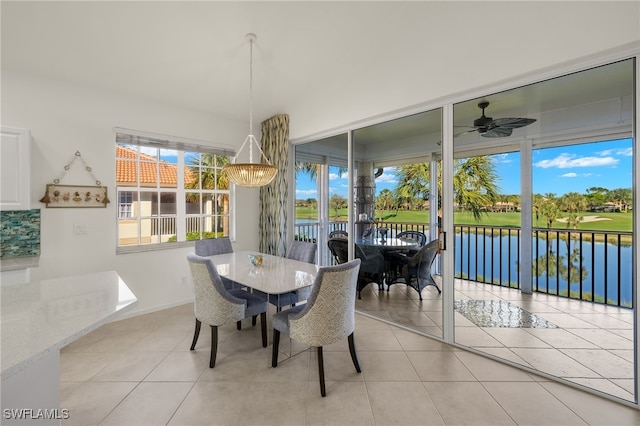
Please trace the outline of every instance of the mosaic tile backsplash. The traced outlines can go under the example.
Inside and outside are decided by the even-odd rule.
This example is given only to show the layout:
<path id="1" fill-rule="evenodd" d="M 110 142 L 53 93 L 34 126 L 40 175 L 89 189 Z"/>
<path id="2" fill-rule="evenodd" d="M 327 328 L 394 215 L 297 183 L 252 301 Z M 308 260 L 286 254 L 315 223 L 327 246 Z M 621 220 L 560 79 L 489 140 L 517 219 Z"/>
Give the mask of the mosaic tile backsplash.
<path id="1" fill-rule="evenodd" d="M 40 228 L 41 218 L 39 209 L 31 210 L 9 211 L 0 211 L 0 220 L 1 224 L 0 235 L 0 256 L 2 259 L 40 255 Z"/>

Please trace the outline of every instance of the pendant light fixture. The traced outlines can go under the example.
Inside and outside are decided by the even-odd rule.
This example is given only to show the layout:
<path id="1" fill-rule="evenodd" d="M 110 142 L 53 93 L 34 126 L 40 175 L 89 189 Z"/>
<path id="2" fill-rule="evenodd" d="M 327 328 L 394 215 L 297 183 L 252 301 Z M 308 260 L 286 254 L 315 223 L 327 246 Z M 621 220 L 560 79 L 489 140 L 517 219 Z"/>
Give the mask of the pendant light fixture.
<path id="1" fill-rule="evenodd" d="M 228 179 L 237 186 L 248 187 L 260 187 L 268 184 L 274 179 L 277 173 L 277 167 L 271 164 L 261 149 L 253 133 L 253 45 L 257 38 L 256 34 L 250 33 L 245 36 L 250 45 L 250 100 L 249 123 L 249 134 L 236 155 L 236 159 L 248 143 L 249 145 L 249 163 L 238 163 L 228 164 L 223 167 L 223 171 L 227 174 Z M 257 163 L 253 163 L 253 144 L 257 147 L 260 153 L 260 157 Z M 267 163 L 260 163 L 263 156 Z"/>

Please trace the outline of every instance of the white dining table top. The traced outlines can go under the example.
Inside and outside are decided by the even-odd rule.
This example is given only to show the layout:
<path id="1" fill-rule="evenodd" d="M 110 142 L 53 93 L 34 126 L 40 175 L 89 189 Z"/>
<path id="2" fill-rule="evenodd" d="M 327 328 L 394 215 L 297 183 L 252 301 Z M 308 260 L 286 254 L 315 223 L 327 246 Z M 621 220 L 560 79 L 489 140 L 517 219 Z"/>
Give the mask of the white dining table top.
<path id="1" fill-rule="evenodd" d="M 215 265 L 219 274 L 245 286 L 270 294 L 281 294 L 307 287 L 312 285 L 319 269 L 317 265 L 277 256 L 248 251 L 230 253 L 208 256 Z M 249 259 L 249 254 L 262 254 L 264 263 L 260 266 L 253 266 Z"/>

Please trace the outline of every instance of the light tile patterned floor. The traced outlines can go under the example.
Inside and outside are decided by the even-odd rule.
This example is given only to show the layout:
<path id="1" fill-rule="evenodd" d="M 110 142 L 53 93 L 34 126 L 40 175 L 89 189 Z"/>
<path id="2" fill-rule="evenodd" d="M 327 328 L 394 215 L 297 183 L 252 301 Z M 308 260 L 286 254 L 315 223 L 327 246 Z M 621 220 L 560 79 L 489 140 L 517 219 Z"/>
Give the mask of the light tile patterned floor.
<path id="1" fill-rule="evenodd" d="M 315 351 L 294 345 L 290 350 L 302 352 L 281 362 L 276 369 L 269 367 L 271 346 L 262 349 L 258 328 L 246 324 L 240 332 L 232 325 L 221 328 L 218 360 L 215 369 L 208 369 L 210 334 L 203 329 L 195 351 L 189 351 L 194 323 L 192 305 L 188 304 L 108 324 L 63 349 L 61 356 L 61 407 L 69 410 L 70 417 L 63 425 L 316 425 L 460 425 L 543 424 L 640 425 L 640 411 L 542 378 L 362 315 L 357 315 L 356 338 L 362 373 L 356 373 L 350 358 L 346 340 L 325 349 L 327 398 L 320 397 Z M 410 317 L 426 328 L 438 326 L 430 321 Z"/>
<path id="2" fill-rule="evenodd" d="M 536 316 L 539 321 L 546 321 L 558 327 L 526 328 L 490 326 L 479 326 L 471 319 L 456 310 L 455 317 L 455 337 L 457 343 L 539 370 L 629 401 L 633 401 L 633 314 L 632 310 L 579 301 L 537 293 L 527 295 L 518 290 L 488 285 L 465 280 L 455 280 L 455 298 L 457 302 L 470 302 L 479 301 L 497 303 L 501 309 L 505 306 L 518 307 Z M 433 286 L 423 289 L 423 302 L 419 301 L 418 293 L 404 285 L 392 285 L 389 291 L 379 292 L 377 286 L 369 285 L 362 291 L 362 298 L 356 302 L 357 309 L 385 320 L 390 320 L 421 332 L 441 337 L 442 299 Z M 491 322 L 505 314 L 505 323 L 514 323 L 513 311 L 496 312 L 495 305 Z"/>

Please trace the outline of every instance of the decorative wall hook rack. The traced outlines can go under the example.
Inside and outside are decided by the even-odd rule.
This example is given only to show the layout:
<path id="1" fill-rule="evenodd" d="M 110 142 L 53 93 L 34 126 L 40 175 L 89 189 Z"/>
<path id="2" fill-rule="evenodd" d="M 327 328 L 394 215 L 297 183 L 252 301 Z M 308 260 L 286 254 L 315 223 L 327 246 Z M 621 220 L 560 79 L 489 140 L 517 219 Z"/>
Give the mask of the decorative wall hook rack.
<path id="1" fill-rule="evenodd" d="M 70 162 L 64 166 L 64 170 L 60 176 L 54 179 L 52 184 L 47 184 L 44 196 L 39 201 L 46 204 L 47 207 L 58 208 L 81 207 L 106 207 L 106 204 L 110 202 L 107 195 L 107 187 L 102 185 L 92 172 L 92 168 L 87 165 L 80 152 L 76 151 Z M 83 164 L 85 170 L 89 173 L 97 186 L 75 185 L 64 185 L 60 184 L 61 180 L 70 169 L 78 158 Z"/>

